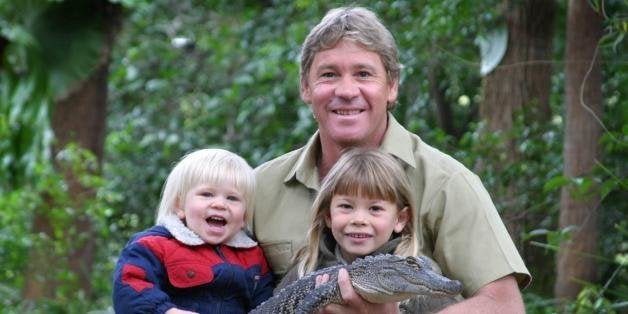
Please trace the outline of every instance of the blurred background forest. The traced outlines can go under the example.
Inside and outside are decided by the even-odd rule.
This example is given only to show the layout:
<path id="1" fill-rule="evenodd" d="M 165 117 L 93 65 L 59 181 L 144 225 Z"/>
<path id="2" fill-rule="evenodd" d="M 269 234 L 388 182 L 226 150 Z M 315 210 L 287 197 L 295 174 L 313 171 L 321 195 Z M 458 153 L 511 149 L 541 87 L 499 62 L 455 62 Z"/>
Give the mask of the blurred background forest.
<path id="1" fill-rule="evenodd" d="M 118 253 L 132 234 L 153 224 L 161 187 L 172 164 L 188 150 L 217 145 L 241 154 L 254 166 L 304 144 L 316 127 L 298 92 L 298 50 L 307 33 L 331 7 L 346 4 L 363 5 L 373 9 L 396 36 L 403 68 L 398 103 L 393 112 L 397 119 L 427 142 L 457 158 L 481 176 L 534 278 L 531 286 L 523 292 L 528 313 L 579 312 L 624 313 L 628 311 L 628 91 L 627 53 L 628 1 L 624 0 L 443 0 L 351 1 L 279 0 L 251 1 L 229 0 L 201 1 L 157 0 L 0 0 L 0 255 L 0 312 L 5 313 L 103 313 L 111 311 L 111 277 Z"/>

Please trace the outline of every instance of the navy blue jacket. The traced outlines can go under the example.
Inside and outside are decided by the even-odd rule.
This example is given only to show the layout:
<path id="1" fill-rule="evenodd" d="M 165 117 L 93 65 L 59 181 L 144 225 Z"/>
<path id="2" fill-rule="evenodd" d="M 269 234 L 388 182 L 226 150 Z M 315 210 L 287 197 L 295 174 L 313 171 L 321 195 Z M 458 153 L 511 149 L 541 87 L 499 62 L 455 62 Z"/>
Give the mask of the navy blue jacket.
<path id="1" fill-rule="evenodd" d="M 133 236 L 123 251 L 117 263 L 114 275 L 113 304 L 116 313 L 162 313 L 173 307 L 180 309 L 202 313 L 247 313 L 272 295 L 272 275 L 259 245 L 248 248 L 235 248 L 223 244 L 217 245 L 204 244 L 193 246 L 187 245 L 174 238 L 172 234 L 163 226 L 155 226 Z"/>

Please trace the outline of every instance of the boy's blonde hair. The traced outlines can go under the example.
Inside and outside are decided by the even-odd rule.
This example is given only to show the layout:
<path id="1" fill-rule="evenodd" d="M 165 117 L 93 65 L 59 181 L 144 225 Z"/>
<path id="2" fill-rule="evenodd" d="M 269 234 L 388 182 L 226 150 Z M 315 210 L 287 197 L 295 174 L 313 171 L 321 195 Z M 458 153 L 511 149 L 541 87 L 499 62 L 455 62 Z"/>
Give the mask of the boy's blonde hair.
<path id="1" fill-rule="evenodd" d="M 317 269 L 319 253 L 319 247 L 322 234 L 328 228 L 325 223 L 325 217 L 330 215 L 330 204 L 334 195 L 350 195 L 381 199 L 395 203 L 399 211 L 407 206 L 408 220 L 400 235 L 402 239 L 396 249 L 395 254 L 407 256 L 416 256 L 418 252 L 418 239 L 414 221 L 415 209 L 409 181 L 400 163 L 389 154 L 375 150 L 358 149 L 354 148 L 344 153 L 328 173 L 323 182 L 312 207 L 313 222 L 307 236 L 307 245 L 300 250 L 295 257 L 299 278 Z"/>
<path id="2" fill-rule="evenodd" d="M 184 156 L 174 167 L 168 176 L 164 184 L 162 195 L 157 214 L 157 221 L 166 216 L 176 214 L 177 202 L 183 201 L 187 192 L 191 189 L 200 184 L 206 184 L 213 185 L 221 183 L 225 183 L 232 184 L 243 195 L 244 201 L 244 208 L 253 203 L 255 190 L 255 178 L 253 170 L 245 160 L 236 154 L 223 149 L 213 148 L 196 150 Z"/>

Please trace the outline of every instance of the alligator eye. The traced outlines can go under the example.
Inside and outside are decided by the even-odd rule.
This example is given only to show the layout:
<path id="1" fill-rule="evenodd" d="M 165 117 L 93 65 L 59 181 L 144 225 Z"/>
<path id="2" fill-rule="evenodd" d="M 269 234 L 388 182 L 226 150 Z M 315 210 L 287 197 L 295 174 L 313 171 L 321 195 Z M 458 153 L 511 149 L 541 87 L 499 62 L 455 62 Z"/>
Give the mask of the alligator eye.
<path id="1" fill-rule="evenodd" d="M 421 263 L 420 263 L 418 258 L 411 256 L 410 256 L 406 258 L 406 262 L 413 267 L 421 268 Z"/>

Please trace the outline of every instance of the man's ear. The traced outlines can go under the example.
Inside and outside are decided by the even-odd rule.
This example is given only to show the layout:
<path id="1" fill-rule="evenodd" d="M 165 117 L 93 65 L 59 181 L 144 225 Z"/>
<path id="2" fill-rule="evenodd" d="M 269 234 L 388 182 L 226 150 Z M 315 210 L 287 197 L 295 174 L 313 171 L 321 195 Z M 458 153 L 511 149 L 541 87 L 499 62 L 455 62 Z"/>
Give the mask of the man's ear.
<path id="1" fill-rule="evenodd" d="M 389 91 L 387 99 L 387 103 L 389 104 L 393 104 L 396 100 L 398 95 L 398 85 L 399 81 L 398 79 L 394 79 L 390 84 L 389 87 Z"/>
<path id="2" fill-rule="evenodd" d="M 310 104 L 311 102 L 311 91 L 309 87 L 308 83 L 306 79 L 301 79 L 300 82 L 300 92 L 301 98 L 306 104 Z"/>
<path id="3" fill-rule="evenodd" d="M 407 206 L 405 207 L 399 211 L 397 219 L 397 223 L 395 224 L 394 231 L 397 233 L 401 233 L 407 223 L 409 219 L 409 210 Z"/>

